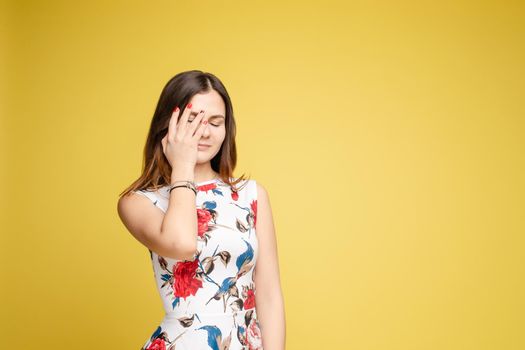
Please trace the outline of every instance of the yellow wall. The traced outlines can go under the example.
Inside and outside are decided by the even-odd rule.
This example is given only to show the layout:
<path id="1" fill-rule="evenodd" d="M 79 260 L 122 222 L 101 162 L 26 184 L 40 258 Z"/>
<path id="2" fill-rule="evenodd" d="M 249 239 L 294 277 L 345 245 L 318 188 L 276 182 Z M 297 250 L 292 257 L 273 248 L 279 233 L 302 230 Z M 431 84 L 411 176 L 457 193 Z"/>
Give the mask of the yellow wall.
<path id="1" fill-rule="evenodd" d="M 174 75 L 187 69 L 200 69 L 220 76 L 233 99 L 238 126 L 239 165 L 234 174 L 249 173 L 269 190 L 277 231 L 287 322 L 287 349 L 417 350 L 424 349 L 525 349 L 524 261 L 525 27 L 523 1 L 488 1 L 144 1 L 4 1 L 2 5 L 2 79 L 2 130 L 2 223 L 1 349 L 138 349 L 160 322 L 163 310 L 155 287 L 148 252 L 125 230 L 116 213 L 118 194 L 139 175 L 146 132 L 163 85 Z"/>

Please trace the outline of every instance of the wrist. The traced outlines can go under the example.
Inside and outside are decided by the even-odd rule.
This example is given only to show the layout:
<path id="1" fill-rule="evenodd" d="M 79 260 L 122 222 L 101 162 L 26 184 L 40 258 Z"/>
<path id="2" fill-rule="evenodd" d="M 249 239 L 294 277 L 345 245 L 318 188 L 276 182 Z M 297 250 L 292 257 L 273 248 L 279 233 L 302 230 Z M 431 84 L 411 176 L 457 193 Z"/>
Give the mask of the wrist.
<path id="1" fill-rule="evenodd" d="M 190 170 L 176 170 L 178 171 L 173 171 L 170 178 L 172 184 L 176 181 L 194 181 L 194 174 L 193 170 L 189 171 Z"/>

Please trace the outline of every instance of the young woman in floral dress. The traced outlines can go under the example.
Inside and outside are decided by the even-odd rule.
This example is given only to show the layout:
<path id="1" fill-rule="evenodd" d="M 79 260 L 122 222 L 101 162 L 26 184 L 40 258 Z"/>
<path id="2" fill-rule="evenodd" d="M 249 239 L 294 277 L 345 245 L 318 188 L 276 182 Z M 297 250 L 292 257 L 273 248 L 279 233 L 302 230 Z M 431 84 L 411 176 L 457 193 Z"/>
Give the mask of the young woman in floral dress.
<path id="1" fill-rule="evenodd" d="M 236 178 L 232 175 L 237 159 L 235 139 L 236 128 L 231 101 L 223 84 L 214 74 L 192 70 L 178 74 L 168 81 L 162 92 L 150 126 L 144 151 L 144 162 L 141 176 L 121 194 L 118 204 L 118 213 L 123 223 L 131 234 L 149 250 L 156 284 L 165 312 L 164 318 L 150 333 L 141 349 L 204 350 L 210 349 L 283 350 L 285 346 L 285 322 L 284 303 L 280 283 L 276 236 L 268 193 L 261 184 L 252 179 Z"/>

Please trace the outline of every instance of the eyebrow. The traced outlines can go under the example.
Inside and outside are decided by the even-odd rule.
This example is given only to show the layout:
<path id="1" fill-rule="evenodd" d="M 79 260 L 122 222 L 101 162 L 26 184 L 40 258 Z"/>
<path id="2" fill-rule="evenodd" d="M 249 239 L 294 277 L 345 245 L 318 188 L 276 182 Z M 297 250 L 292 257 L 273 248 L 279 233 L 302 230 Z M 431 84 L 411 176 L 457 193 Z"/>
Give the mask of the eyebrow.
<path id="1" fill-rule="evenodd" d="M 217 115 L 213 115 L 209 117 L 209 119 L 214 118 L 222 118 L 226 119 L 225 118 L 224 116 L 220 114 L 215 114 Z M 191 114 L 189 115 L 193 116 L 197 116 L 198 114 L 198 112 L 191 112 Z"/>

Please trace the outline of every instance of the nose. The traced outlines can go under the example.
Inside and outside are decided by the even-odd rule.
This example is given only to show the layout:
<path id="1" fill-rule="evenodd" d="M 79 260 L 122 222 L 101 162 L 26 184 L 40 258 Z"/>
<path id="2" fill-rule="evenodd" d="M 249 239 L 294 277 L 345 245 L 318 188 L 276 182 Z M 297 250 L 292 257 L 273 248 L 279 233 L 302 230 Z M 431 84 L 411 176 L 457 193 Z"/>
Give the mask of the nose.
<path id="1" fill-rule="evenodd" d="M 204 130 L 202 136 L 202 137 L 206 138 L 209 137 L 210 131 L 210 129 L 209 122 L 205 125 L 204 126 Z"/>

